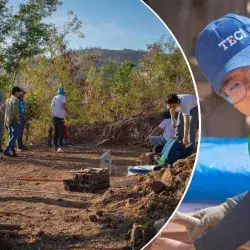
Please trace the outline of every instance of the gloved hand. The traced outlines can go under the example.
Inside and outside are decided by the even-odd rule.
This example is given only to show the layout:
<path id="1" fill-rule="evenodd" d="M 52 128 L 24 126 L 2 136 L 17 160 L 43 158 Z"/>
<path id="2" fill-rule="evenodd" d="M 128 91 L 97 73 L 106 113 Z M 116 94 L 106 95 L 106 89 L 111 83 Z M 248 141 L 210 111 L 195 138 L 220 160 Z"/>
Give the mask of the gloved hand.
<path id="1" fill-rule="evenodd" d="M 230 212 L 237 204 L 233 199 L 229 198 L 228 198 L 225 203 L 224 203 L 220 205 L 204 209 L 197 212 L 192 215 L 194 217 L 201 220 L 201 224 L 195 225 L 191 227 L 190 226 L 186 228 L 188 236 L 193 240 L 205 233 L 209 229 L 214 227 Z"/>

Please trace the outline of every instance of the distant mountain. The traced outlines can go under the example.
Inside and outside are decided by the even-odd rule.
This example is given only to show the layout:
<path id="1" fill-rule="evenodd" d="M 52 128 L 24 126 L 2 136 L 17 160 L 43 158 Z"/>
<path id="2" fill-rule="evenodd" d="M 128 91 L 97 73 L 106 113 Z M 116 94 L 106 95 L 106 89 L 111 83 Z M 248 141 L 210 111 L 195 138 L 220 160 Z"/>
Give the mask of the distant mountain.
<path id="1" fill-rule="evenodd" d="M 119 64 L 123 63 L 125 61 L 131 61 L 138 65 L 141 59 L 145 56 L 147 52 L 146 51 L 138 50 L 125 49 L 121 50 L 99 49 L 101 48 L 87 48 L 89 49 L 84 49 L 75 51 L 77 56 L 81 57 L 82 55 L 93 54 L 97 56 L 98 66 L 99 67 L 106 61 L 111 60 L 115 61 Z"/>

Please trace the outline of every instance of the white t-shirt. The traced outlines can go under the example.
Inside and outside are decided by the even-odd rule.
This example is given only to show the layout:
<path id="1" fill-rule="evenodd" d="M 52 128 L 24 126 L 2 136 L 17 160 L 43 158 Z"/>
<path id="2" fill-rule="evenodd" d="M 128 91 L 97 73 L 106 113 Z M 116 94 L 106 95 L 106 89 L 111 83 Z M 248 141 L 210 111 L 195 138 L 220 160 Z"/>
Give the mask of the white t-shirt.
<path id="1" fill-rule="evenodd" d="M 52 100 L 52 113 L 53 117 L 64 118 L 65 118 L 65 111 L 62 104 L 65 103 L 66 103 L 66 99 L 64 95 L 59 94 L 55 96 Z"/>
<path id="2" fill-rule="evenodd" d="M 169 140 L 170 138 L 174 136 L 175 132 L 175 128 L 172 127 L 172 124 L 171 119 L 164 119 L 159 125 L 159 127 L 163 129 L 164 131 L 163 135 L 165 139 Z"/>
<path id="3" fill-rule="evenodd" d="M 190 111 L 199 104 L 197 104 L 197 100 L 196 96 L 185 94 L 181 95 L 178 95 L 178 97 L 180 100 L 181 101 L 180 106 L 181 111 L 183 115 L 190 115 Z"/>

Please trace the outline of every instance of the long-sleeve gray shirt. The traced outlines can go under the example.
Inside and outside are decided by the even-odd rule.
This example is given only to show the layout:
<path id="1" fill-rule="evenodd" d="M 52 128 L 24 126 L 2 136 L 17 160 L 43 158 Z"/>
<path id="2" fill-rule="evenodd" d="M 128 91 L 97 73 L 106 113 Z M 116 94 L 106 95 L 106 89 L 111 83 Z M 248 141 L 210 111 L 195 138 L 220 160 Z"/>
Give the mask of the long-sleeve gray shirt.
<path id="1" fill-rule="evenodd" d="M 233 198 L 238 202 L 237 206 L 233 210 L 215 227 L 210 230 L 205 234 L 197 239 L 194 244 L 196 250 L 236 250 L 244 244 L 250 239 L 250 191 Z"/>

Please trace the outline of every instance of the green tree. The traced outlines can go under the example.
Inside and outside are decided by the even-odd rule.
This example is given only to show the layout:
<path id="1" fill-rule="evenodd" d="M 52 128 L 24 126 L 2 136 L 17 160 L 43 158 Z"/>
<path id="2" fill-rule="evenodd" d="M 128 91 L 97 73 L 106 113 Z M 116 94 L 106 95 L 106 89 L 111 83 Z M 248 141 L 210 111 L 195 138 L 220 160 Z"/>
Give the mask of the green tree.
<path id="1" fill-rule="evenodd" d="M 128 92 L 131 85 L 131 80 L 133 69 L 136 65 L 132 62 L 130 61 L 126 61 L 120 65 L 115 73 L 114 80 L 115 78 L 115 83 L 117 87 L 118 92 L 123 93 L 124 93 Z"/>
<path id="2" fill-rule="evenodd" d="M 100 74 L 100 79 L 102 83 L 104 90 L 108 92 L 111 90 L 112 86 L 114 86 L 115 82 L 115 73 L 117 69 L 117 63 L 113 61 L 110 60 L 106 62 L 101 66 L 99 76 Z"/>
<path id="3" fill-rule="evenodd" d="M 23 60 L 39 54 L 44 53 L 46 45 L 50 38 L 50 36 L 53 26 L 53 24 L 45 22 L 45 18 L 49 17 L 56 9 L 58 5 L 61 5 L 61 2 L 57 0 L 30 0 L 24 4 L 20 4 L 19 9 L 15 14 L 6 7 L 7 1 L 1 1 L 1 10 L 5 13 L 5 17 L 3 17 L 5 21 L 2 25 L 2 30 L 4 31 L 4 35 L 1 40 L 0 45 L 0 62 L 6 72 L 15 74 L 14 75 L 13 83 L 14 82 L 19 71 L 21 62 Z"/>

